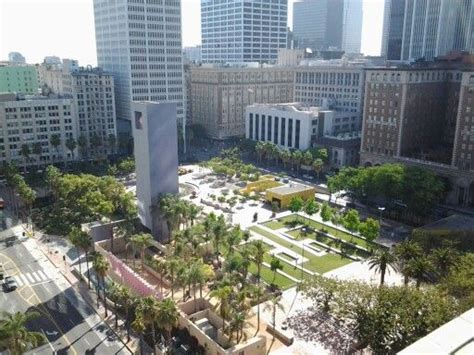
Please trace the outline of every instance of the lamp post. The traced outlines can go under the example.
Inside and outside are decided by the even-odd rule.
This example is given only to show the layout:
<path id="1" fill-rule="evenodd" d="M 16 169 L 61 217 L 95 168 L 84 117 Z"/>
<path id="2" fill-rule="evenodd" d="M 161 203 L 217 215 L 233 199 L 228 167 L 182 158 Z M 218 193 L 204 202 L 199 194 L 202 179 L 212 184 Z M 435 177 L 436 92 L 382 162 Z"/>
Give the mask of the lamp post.
<path id="1" fill-rule="evenodd" d="M 378 207 L 379 213 L 380 213 L 379 222 L 380 226 L 382 223 L 382 214 L 385 210 L 387 208 L 383 207 Z"/>
<path id="2" fill-rule="evenodd" d="M 304 281 L 304 274 L 303 267 L 304 251 L 304 241 L 302 244 L 302 258 L 300 268 L 301 266 L 301 280 Z"/>

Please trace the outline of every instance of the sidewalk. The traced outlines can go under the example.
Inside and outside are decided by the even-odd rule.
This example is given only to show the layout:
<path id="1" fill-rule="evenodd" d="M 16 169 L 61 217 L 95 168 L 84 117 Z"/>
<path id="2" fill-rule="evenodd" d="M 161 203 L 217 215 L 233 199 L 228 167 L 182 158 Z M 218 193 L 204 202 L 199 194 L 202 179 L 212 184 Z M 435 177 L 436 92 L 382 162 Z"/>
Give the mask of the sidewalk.
<path id="1" fill-rule="evenodd" d="M 47 237 L 39 233 L 35 233 L 32 239 L 41 251 L 47 258 L 58 270 L 75 290 L 81 295 L 84 300 L 110 328 L 131 353 L 136 354 L 140 352 L 139 343 L 139 338 L 130 333 L 130 340 L 127 344 L 127 332 L 124 325 L 124 322 L 120 317 L 118 321 L 118 328 L 115 328 L 115 317 L 110 309 L 106 318 L 105 311 L 102 302 L 97 309 L 97 295 L 94 288 L 88 290 L 87 280 L 81 282 L 78 277 L 79 272 L 74 265 L 74 261 L 64 251 L 60 252 L 56 247 L 47 244 L 46 238 L 52 241 L 60 237 L 49 236 Z M 64 244 L 64 238 L 60 241 Z"/>

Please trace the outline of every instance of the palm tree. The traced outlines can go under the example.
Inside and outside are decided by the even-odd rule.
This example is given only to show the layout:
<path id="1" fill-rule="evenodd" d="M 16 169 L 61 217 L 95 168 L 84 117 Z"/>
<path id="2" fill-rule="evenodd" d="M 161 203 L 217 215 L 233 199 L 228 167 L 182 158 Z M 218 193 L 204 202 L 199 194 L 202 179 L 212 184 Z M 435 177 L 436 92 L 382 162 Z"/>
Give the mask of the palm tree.
<path id="1" fill-rule="evenodd" d="M 86 155 L 88 143 L 87 138 L 83 135 L 81 134 L 77 139 L 77 144 L 81 153 L 82 160 L 83 159 L 87 156 Z"/>
<path id="2" fill-rule="evenodd" d="M 290 162 L 292 158 L 292 154 L 291 154 L 290 150 L 286 149 L 282 149 L 281 151 L 280 149 L 280 159 L 282 160 L 284 167 L 285 169 L 286 167 L 286 165 Z"/>
<path id="3" fill-rule="evenodd" d="M 440 276 L 446 276 L 449 272 L 452 267 L 456 266 L 457 262 L 459 258 L 459 253 L 455 249 L 448 247 L 438 248 L 434 250 L 431 255 L 431 258 L 434 265 L 439 272 Z"/>
<path id="4" fill-rule="evenodd" d="M 375 252 L 368 260 L 369 268 L 370 270 L 375 269 L 376 272 L 380 272 L 381 277 L 380 282 L 381 287 L 384 284 L 385 274 L 391 267 L 393 270 L 397 270 L 397 266 L 396 262 L 397 260 L 394 254 L 387 248 L 383 248 Z"/>
<path id="5" fill-rule="evenodd" d="M 322 159 L 318 158 L 313 161 L 312 166 L 313 169 L 316 173 L 318 177 L 319 179 L 322 169 L 324 165 L 324 163 Z"/>
<path id="6" fill-rule="evenodd" d="M 227 232 L 227 226 L 223 215 L 219 215 L 216 222 L 213 227 L 213 233 L 214 241 L 213 243 L 216 256 L 220 255 L 219 254 L 219 248 L 220 242 L 224 236 Z"/>
<path id="7" fill-rule="evenodd" d="M 134 301 L 134 299 L 131 293 L 129 288 L 125 287 L 121 287 L 118 292 L 118 296 L 120 304 L 124 307 L 125 315 L 125 324 L 127 332 L 127 342 L 130 341 L 130 309 Z"/>
<path id="8" fill-rule="evenodd" d="M 273 296 L 270 300 L 270 302 L 265 304 L 265 310 L 270 310 L 272 313 L 272 325 L 275 330 L 276 327 L 276 311 L 279 310 L 284 311 L 284 307 L 281 303 L 281 296 Z M 272 332 L 273 336 L 273 342 L 275 339 L 275 331 Z"/>
<path id="9" fill-rule="evenodd" d="M 171 340 L 171 332 L 172 328 L 176 326 L 179 318 L 179 314 L 176 305 L 174 301 L 168 298 L 162 300 L 159 304 L 158 315 L 157 313 L 156 322 L 160 328 L 165 330 L 166 334 L 166 338 L 168 342 Z"/>
<path id="10" fill-rule="evenodd" d="M 190 204 L 189 207 L 189 217 L 191 224 L 191 226 L 193 226 L 196 219 L 199 215 L 202 209 L 202 208 L 194 204 Z"/>
<path id="11" fill-rule="evenodd" d="M 122 289 L 124 286 L 114 281 L 112 281 L 108 288 L 108 290 L 109 298 L 113 301 L 114 305 L 115 321 L 115 328 L 118 328 L 118 303 L 120 303 L 120 300 Z"/>
<path id="12" fill-rule="evenodd" d="M 242 337 L 244 328 L 247 324 L 246 316 L 245 312 L 234 312 L 231 317 L 230 323 L 229 326 L 229 341 L 233 340 L 232 339 L 232 335 L 235 331 L 236 335 L 236 339 L 237 343 L 239 343 Z"/>
<path id="13" fill-rule="evenodd" d="M 255 146 L 255 151 L 258 157 L 260 163 L 265 154 L 265 147 L 263 143 L 264 142 L 258 141 Z"/>
<path id="14" fill-rule="evenodd" d="M 139 334 L 140 342 L 140 354 L 144 355 L 143 348 L 144 339 L 143 335 L 146 329 L 146 326 L 144 321 L 143 316 L 137 309 L 136 311 L 135 318 L 131 325 L 134 330 Z"/>
<path id="15" fill-rule="evenodd" d="M 264 260 L 265 250 L 265 245 L 263 241 L 261 240 L 257 240 L 252 243 L 253 247 L 254 261 L 257 267 L 257 287 L 260 287 L 261 277 L 261 268 Z M 257 332 L 259 331 L 260 327 L 260 293 L 258 293 L 257 296 Z"/>
<path id="16" fill-rule="evenodd" d="M 421 282 L 428 280 L 428 274 L 434 270 L 433 265 L 430 260 L 426 257 L 419 257 L 411 260 L 405 265 L 405 271 L 407 275 L 415 280 L 416 284 L 416 288 L 420 287 Z"/>
<path id="17" fill-rule="evenodd" d="M 174 289 L 176 277 L 178 271 L 180 266 L 180 262 L 175 258 L 171 258 L 173 259 L 169 259 L 166 261 L 167 265 L 167 272 L 169 276 L 171 285 L 171 298 L 174 299 Z"/>
<path id="18" fill-rule="evenodd" d="M 204 276 L 202 274 L 203 271 L 202 266 L 202 260 L 201 262 L 197 261 L 195 261 L 191 263 L 187 272 L 187 280 L 192 287 L 193 291 L 194 307 L 194 312 L 197 312 L 197 303 L 196 292 L 197 284 L 202 280 Z"/>
<path id="19" fill-rule="evenodd" d="M 306 165 L 310 167 L 313 161 L 313 157 L 312 153 L 308 150 L 303 153 L 303 155 L 302 162 Z"/>
<path id="20" fill-rule="evenodd" d="M 30 148 L 29 148 L 28 144 L 23 144 L 21 147 L 21 152 L 20 152 L 24 159 L 24 171 L 26 174 L 26 169 L 29 159 L 31 152 Z"/>
<path id="21" fill-rule="evenodd" d="M 57 153 L 57 154 L 59 158 L 59 147 L 61 144 L 61 139 L 59 134 L 52 134 L 50 138 L 50 144 L 53 146 Z"/>
<path id="22" fill-rule="evenodd" d="M 32 153 L 37 157 L 38 163 L 37 165 L 39 166 L 41 163 L 41 157 L 43 150 L 40 142 L 34 142 L 32 148 Z"/>
<path id="23" fill-rule="evenodd" d="M 225 321 L 228 316 L 229 310 L 230 301 L 230 297 L 234 291 L 232 287 L 228 285 L 223 285 L 211 291 L 210 296 L 211 298 L 215 298 L 214 297 L 218 299 L 218 304 L 216 305 L 219 309 L 219 313 L 221 318 L 223 322 L 222 329 L 223 333 L 225 333 Z"/>
<path id="24" fill-rule="evenodd" d="M 239 225 L 237 225 L 232 228 L 227 237 L 225 241 L 225 244 L 226 242 L 228 248 L 227 253 L 228 256 L 232 255 L 234 251 L 235 246 L 236 246 L 241 242 L 242 236 L 242 232 Z"/>
<path id="25" fill-rule="evenodd" d="M 151 328 L 152 340 L 152 344 L 154 353 L 155 353 L 156 335 L 155 327 L 155 323 L 157 319 L 160 305 L 157 299 L 153 296 L 148 296 L 141 299 L 140 300 L 138 305 L 137 310 L 145 326 L 150 326 Z"/>
<path id="26" fill-rule="evenodd" d="M 153 269 L 154 269 L 159 273 L 160 277 L 160 293 L 163 294 L 163 275 L 165 274 L 166 270 L 166 264 L 165 260 L 161 259 L 157 259 L 155 257 L 152 261 Z"/>
<path id="27" fill-rule="evenodd" d="M 297 173 L 299 173 L 301 164 L 303 160 L 303 155 L 302 151 L 298 150 L 294 150 L 291 154 L 291 157 L 293 161 L 293 163 L 296 169 Z"/>
<path id="28" fill-rule="evenodd" d="M 82 231 L 79 227 L 73 227 L 69 234 L 69 238 L 73 245 L 80 250 L 85 253 L 86 264 L 87 272 L 88 286 L 90 290 L 91 287 L 90 282 L 90 273 L 88 257 L 89 252 L 92 245 L 92 239 L 90 235 L 86 232 Z M 81 258 L 79 255 L 79 267 L 82 278 L 81 265 Z"/>
<path id="29" fill-rule="evenodd" d="M 394 247 L 394 253 L 398 259 L 399 267 L 404 277 L 404 285 L 407 286 L 409 281 L 409 276 L 406 272 L 406 265 L 412 260 L 421 257 L 423 253 L 421 246 L 416 242 L 409 240 L 401 243 Z"/>
<path id="30" fill-rule="evenodd" d="M 40 317 L 40 314 L 36 312 L 28 312 L 24 313 L 18 312 L 11 314 L 12 313 L 3 312 L 0 322 L 0 345 L 4 345 L 8 349 L 11 354 L 22 354 L 30 349 L 35 348 L 43 344 L 46 340 L 42 333 L 28 330 L 26 325 L 36 319 Z"/>
<path id="31" fill-rule="evenodd" d="M 277 271 L 283 269 L 283 265 L 280 260 L 273 255 L 270 264 L 270 268 L 272 272 L 273 270 L 273 275 L 272 284 L 274 284 L 276 277 Z"/>
<path id="32" fill-rule="evenodd" d="M 107 303 L 106 292 L 105 281 L 105 277 L 109 269 L 109 264 L 107 259 L 101 254 L 96 254 L 93 263 L 93 268 L 96 273 L 97 277 L 97 300 L 99 303 L 100 291 L 100 283 L 102 283 L 103 297 L 104 306 L 105 312 L 105 316 L 108 317 Z"/>
<path id="33" fill-rule="evenodd" d="M 74 160 L 74 153 L 77 146 L 77 143 L 74 137 L 68 137 L 65 143 L 65 145 L 69 151 L 70 151 L 72 160 Z"/>
<path id="34" fill-rule="evenodd" d="M 144 268 L 145 250 L 152 245 L 153 238 L 150 234 L 146 233 L 142 233 L 140 234 L 134 235 L 130 240 L 135 249 L 136 249 L 140 250 L 141 266 L 142 271 Z"/>

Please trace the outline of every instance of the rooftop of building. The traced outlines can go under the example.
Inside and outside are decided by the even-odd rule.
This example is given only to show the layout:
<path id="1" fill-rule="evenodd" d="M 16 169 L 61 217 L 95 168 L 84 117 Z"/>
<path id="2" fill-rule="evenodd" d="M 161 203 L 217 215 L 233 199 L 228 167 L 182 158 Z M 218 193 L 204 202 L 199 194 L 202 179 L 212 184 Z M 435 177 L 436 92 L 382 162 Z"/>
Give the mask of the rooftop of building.
<path id="1" fill-rule="evenodd" d="M 52 100 L 56 100 L 71 99 L 71 97 L 67 95 L 59 95 L 55 94 L 43 95 L 27 95 L 15 93 L 0 93 L 0 102 L 14 102 L 31 101 Z"/>
<path id="2" fill-rule="evenodd" d="M 286 195 L 300 192 L 310 190 L 315 188 L 309 186 L 298 184 L 291 184 L 289 185 L 281 186 L 268 189 L 266 191 L 277 194 L 282 195 Z"/>
<path id="3" fill-rule="evenodd" d="M 419 230 L 429 231 L 438 230 L 463 231 L 474 231 L 474 217 L 465 216 L 465 215 L 454 214 L 447 217 L 420 227 Z"/>
<path id="4" fill-rule="evenodd" d="M 273 109 L 281 111 L 296 112 L 306 113 L 311 114 L 318 114 L 319 112 L 323 112 L 332 111 L 329 109 L 324 107 L 308 106 L 307 104 L 296 102 L 290 103 L 268 103 L 270 104 L 255 103 L 247 107 L 262 108 Z"/>

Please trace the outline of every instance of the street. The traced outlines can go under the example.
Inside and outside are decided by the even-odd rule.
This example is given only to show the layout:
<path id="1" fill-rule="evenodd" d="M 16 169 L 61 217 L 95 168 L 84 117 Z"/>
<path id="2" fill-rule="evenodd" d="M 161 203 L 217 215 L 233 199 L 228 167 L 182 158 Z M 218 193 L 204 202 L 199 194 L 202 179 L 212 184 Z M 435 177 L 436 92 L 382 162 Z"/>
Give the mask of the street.
<path id="1" fill-rule="evenodd" d="M 34 241 L 21 235 L 19 227 L 0 232 L 0 262 L 3 266 L 7 275 L 12 276 L 19 285 L 15 291 L 7 292 L 3 287 L 0 293 L 0 311 L 13 312 L 37 311 L 41 316 L 29 324 L 27 328 L 43 333 L 49 342 L 29 353 L 34 354 L 130 354 L 130 352 L 120 340 L 116 339 L 115 333 L 100 318 L 86 302 L 80 293 L 68 283 L 63 276 L 37 248 Z"/>

